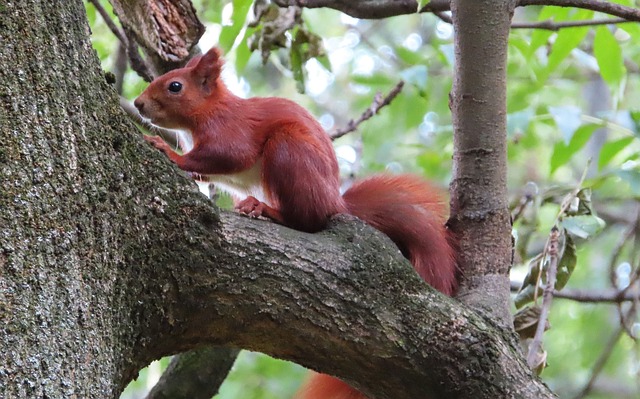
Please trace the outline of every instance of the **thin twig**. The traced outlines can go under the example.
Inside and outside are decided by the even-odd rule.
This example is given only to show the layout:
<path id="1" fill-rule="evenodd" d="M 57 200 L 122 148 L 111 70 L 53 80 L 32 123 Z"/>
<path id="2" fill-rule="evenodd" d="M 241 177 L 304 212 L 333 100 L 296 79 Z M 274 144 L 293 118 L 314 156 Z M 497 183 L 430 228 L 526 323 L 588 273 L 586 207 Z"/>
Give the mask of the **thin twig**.
<path id="1" fill-rule="evenodd" d="M 544 30 L 557 31 L 564 28 L 591 26 L 617 24 L 636 22 L 623 18 L 608 18 L 604 19 L 583 20 L 577 21 L 565 21 L 555 22 L 554 20 L 550 19 L 542 21 L 528 22 L 515 22 L 511 24 L 511 29 L 540 29 Z M 451 24 L 453 19 L 445 12 L 434 12 L 435 17 L 436 16 L 444 22 Z"/>
<path id="2" fill-rule="evenodd" d="M 95 8 L 101 16 L 107 26 L 120 42 L 126 47 L 128 46 L 128 39 L 123 31 L 115 25 L 115 24 L 111 19 L 108 13 L 104 7 L 100 4 L 98 0 L 88 0 Z"/>
<path id="3" fill-rule="evenodd" d="M 542 337 L 544 333 L 553 297 L 554 288 L 556 280 L 558 261 L 558 243 L 560 236 L 560 230 L 554 225 L 549 238 L 548 251 L 549 263 L 547 269 L 547 277 L 543 295 L 543 302 L 541 307 L 540 316 L 534 337 L 529 347 L 527 362 L 530 368 L 535 368 L 538 366 L 537 362 L 542 343 Z"/>
<path id="4" fill-rule="evenodd" d="M 584 9 L 600 12 L 632 21 L 640 21 L 640 9 L 621 5 L 610 2 L 599 0 L 518 0 L 518 6 L 543 5 L 549 6 L 568 7 Z"/>
<path id="5" fill-rule="evenodd" d="M 147 82 L 151 82 L 154 77 L 150 67 L 144 59 L 139 55 L 137 46 L 134 40 L 130 40 L 125 30 L 118 28 L 111 19 L 108 13 L 97 0 L 88 0 L 96 9 L 101 16 L 105 23 L 124 47 L 133 70 Z"/>
<path id="6" fill-rule="evenodd" d="M 544 30 L 557 31 L 564 28 L 591 26 L 605 25 L 629 23 L 635 22 L 637 21 L 632 21 L 622 18 L 607 18 L 605 19 L 599 19 L 575 21 L 568 21 L 554 22 L 553 20 L 549 20 L 533 22 L 527 22 L 513 23 L 511 27 L 514 29 L 540 29 Z"/>
<path id="7" fill-rule="evenodd" d="M 591 162 L 589 158 L 578 184 L 563 200 L 550 233 L 542 255 L 541 262 L 534 292 L 534 301 L 537 301 L 537 295 L 541 278 L 542 271 L 545 260 L 548 256 L 549 262 L 547 268 L 547 277 L 543 293 L 543 301 L 539 320 L 535 335 L 530 345 L 527 360 L 528 365 L 533 368 L 539 366 L 535 363 L 542 346 L 542 339 L 553 299 L 556 281 L 558 258 L 558 242 L 561 232 L 557 226 L 561 218 L 567 211 L 582 188 L 585 179 Z"/>
<path id="8" fill-rule="evenodd" d="M 636 301 L 640 295 L 640 286 L 632 290 L 628 290 L 624 293 L 620 290 L 612 289 L 600 290 L 596 291 L 588 289 L 571 289 L 565 288 L 560 291 L 556 290 L 553 291 L 554 298 L 570 300 L 583 303 L 593 303 L 614 304 L 624 302 Z M 522 285 L 521 281 L 512 280 L 510 283 L 510 291 L 513 293 L 517 293 L 520 289 Z"/>
<path id="9" fill-rule="evenodd" d="M 393 99 L 400 93 L 404 85 L 404 81 L 399 81 L 393 89 L 383 98 L 380 92 L 376 93 L 372 104 L 357 120 L 351 119 L 344 128 L 334 130 L 330 135 L 331 139 L 334 140 L 356 130 L 361 123 L 371 118 L 380 111 L 380 109 L 390 104 Z"/>

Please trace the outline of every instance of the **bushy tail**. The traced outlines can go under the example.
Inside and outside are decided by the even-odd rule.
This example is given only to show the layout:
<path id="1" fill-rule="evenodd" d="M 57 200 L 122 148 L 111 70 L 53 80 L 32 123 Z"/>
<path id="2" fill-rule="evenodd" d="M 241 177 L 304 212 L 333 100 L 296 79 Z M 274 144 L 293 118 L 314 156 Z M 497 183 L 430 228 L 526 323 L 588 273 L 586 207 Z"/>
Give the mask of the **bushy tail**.
<path id="1" fill-rule="evenodd" d="M 358 217 L 390 237 L 405 256 L 409 259 L 420 276 L 436 289 L 451 297 L 457 289 L 456 241 L 445 226 L 446 208 L 445 201 L 440 192 L 418 177 L 409 175 L 393 176 L 379 175 L 355 183 L 343 196 L 349 213 Z M 367 399 L 363 395 L 340 380 L 326 375 L 314 373 L 307 381 L 294 399 Z"/>
<path id="2" fill-rule="evenodd" d="M 447 211 L 446 203 L 439 190 L 432 187 L 425 181 L 416 176 L 408 175 L 394 176 L 378 175 L 354 184 L 343 196 L 349 212 L 389 236 L 411 262 L 418 273 L 425 281 L 446 295 L 452 296 L 457 288 L 455 250 L 449 231 L 445 226 Z"/>

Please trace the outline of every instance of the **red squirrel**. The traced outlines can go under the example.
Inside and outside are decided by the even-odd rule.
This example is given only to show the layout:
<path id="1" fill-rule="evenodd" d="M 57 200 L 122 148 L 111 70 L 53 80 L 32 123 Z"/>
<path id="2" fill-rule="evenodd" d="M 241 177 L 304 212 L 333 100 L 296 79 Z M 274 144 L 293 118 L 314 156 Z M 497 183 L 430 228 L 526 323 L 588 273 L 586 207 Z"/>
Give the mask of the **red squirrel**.
<path id="1" fill-rule="evenodd" d="M 184 68 L 171 71 L 155 79 L 134 103 L 142 116 L 159 126 L 183 131 L 187 133 L 179 142 L 184 155 L 177 153 L 158 136 L 145 136 L 146 140 L 165 153 L 172 162 L 198 180 L 215 183 L 218 187 L 242 199 L 235 205 L 238 211 L 252 217 L 264 217 L 299 231 L 314 232 L 322 230 L 333 215 L 347 213 L 356 216 L 391 238 L 425 281 L 446 295 L 453 295 L 457 287 L 455 255 L 455 241 L 445 226 L 446 207 L 440 194 L 420 178 L 409 175 L 379 175 L 357 182 L 341 196 L 338 164 L 330 138 L 311 114 L 293 101 L 277 97 L 243 99 L 231 94 L 220 78 L 223 63 L 219 50 L 214 48 L 205 54 L 192 58 Z M 322 374 L 314 374 L 297 394 L 296 399 L 367 399 L 361 393 L 339 380 Z"/>

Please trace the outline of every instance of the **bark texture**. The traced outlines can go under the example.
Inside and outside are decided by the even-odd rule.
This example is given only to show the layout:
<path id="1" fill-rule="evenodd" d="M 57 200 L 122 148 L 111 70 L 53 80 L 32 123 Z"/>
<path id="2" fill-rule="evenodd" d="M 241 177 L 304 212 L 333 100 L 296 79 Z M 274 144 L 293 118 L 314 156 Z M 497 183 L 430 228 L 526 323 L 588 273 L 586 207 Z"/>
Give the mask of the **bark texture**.
<path id="1" fill-rule="evenodd" d="M 158 382 L 148 394 L 146 399 L 177 399 L 181 398 L 198 399 L 209 399 L 215 396 L 234 363 L 239 353 L 239 349 L 215 347 L 207 347 L 175 355 L 169 365 Z"/>
<path id="2" fill-rule="evenodd" d="M 139 192 L 149 188 L 148 180 L 136 162 L 144 163 L 139 150 L 139 139 L 132 135 L 131 127 L 118 108 L 114 91 L 106 84 L 90 42 L 83 4 L 79 1 L 59 2 L 26 0 L 0 4 L 0 115 L 0 317 L 0 398 L 52 398 L 75 397 L 100 398 L 117 396 L 126 380 L 122 370 L 131 369 L 132 352 L 139 328 L 136 322 L 127 327 L 122 320 L 131 319 L 129 301 L 136 273 L 135 264 L 129 262 L 130 237 L 139 235 L 135 221 L 152 215 L 147 209 L 148 193 L 141 197 Z"/>
<path id="3" fill-rule="evenodd" d="M 154 75 L 157 76 L 183 65 L 189 59 L 192 52 L 200 53 L 194 47 L 204 32 L 205 28 L 196 16 L 196 12 L 190 0 L 136 0 L 130 1 L 110 0 L 114 10 L 128 37 L 140 45 L 151 59 L 150 64 L 154 66 Z"/>
<path id="4" fill-rule="evenodd" d="M 515 0 L 453 0 L 451 4 L 453 21 L 456 30 L 455 41 L 455 68 L 453 88 L 450 99 L 454 129 L 454 170 L 451 185 L 451 224 L 460 241 L 459 259 L 463 275 L 462 284 L 458 297 L 464 302 L 474 307 L 485 311 L 507 328 L 511 326 L 509 287 L 509 272 L 512 260 L 511 223 L 507 200 L 506 73 L 508 38 Z"/>
<path id="5" fill-rule="evenodd" d="M 220 212 L 157 151 L 144 144 L 138 132 L 125 118 L 113 88 L 106 83 L 89 40 L 82 1 L 27 0 L 0 4 L 0 136 L 0 321 L 0 398 L 114 398 L 142 366 L 161 356 L 212 344 L 257 350 L 339 376 L 375 398 L 551 398 L 547 388 L 525 367 L 512 336 L 453 299 L 443 297 L 421 281 L 388 238 L 359 222 L 343 217 L 320 234 L 304 234 L 271 223 Z"/>

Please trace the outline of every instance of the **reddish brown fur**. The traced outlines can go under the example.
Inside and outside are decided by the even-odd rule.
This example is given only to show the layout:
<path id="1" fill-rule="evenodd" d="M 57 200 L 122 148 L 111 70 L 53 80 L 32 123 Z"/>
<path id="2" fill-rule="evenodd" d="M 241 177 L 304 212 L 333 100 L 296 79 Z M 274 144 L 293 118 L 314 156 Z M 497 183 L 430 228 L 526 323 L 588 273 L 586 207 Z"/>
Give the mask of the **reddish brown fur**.
<path id="1" fill-rule="evenodd" d="M 214 49 L 204 55 L 193 59 L 183 68 L 168 73 L 155 80 L 135 102 L 141 113 L 160 126 L 188 130 L 193 136 L 193 148 L 180 156 L 158 137 L 147 138 L 183 170 L 213 179 L 217 176 L 235 176 L 256 167 L 260 167 L 259 184 L 266 198 L 262 202 L 245 192 L 247 197 L 238 203 L 237 209 L 251 216 L 264 216 L 284 225 L 306 232 L 315 232 L 324 228 L 331 216 L 340 213 L 351 213 L 388 235 L 393 240 L 424 280 L 445 294 L 452 295 L 457 288 L 454 241 L 444 226 L 446 207 L 438 192 L 415 176 L 377 176 L 358 182 L 341 197 L 339 193 L 339 177 L 337 161 L 330 139 L 315 119 L 304 109 L 291 101 L 280 98 L 261 98 L 241 99 L 230 93 L 219 78 L 222 62 L 218 50 Z M 301 399 L 360 399 L 365 397 L 336 378 L 315 373 L 296 398 Z M 168 90 L 170 82 L 179 82 L 183 87 L 177 94 Z"/>

